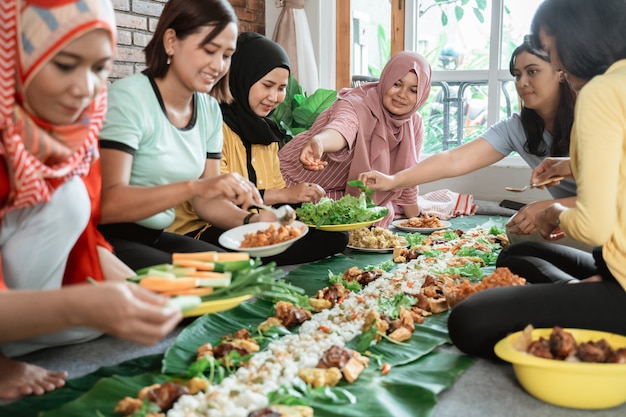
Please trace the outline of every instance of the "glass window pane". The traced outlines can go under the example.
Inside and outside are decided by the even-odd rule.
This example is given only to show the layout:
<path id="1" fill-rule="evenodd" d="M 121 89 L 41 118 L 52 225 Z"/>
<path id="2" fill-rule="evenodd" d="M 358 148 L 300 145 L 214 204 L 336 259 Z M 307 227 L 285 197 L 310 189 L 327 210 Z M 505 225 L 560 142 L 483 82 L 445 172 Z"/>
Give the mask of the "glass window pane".
<path id="1" fill-rule="evenodd" d="M 433 83 L 428 101 L 420 110 L 425 126 L 425 137 L 423 147 L 423 153 L 434 153 L 456 147 L 480 136 L 487 126 L 487 107 L 488 87 L 486 82 L 448 82 L 442 81 Z"/>
<path id="2" fill-rule="evenodd" d="M 453 1 L 445 2 L 434 0 L 424 0 L 419 2 L 418 17 L 418 46 L 419 52 L 426 56 L 434 70 L 453 70 L 457 69 L 474 70 L 487 70 L 489 66 L 489 48 L 491 17 L 491 1 L 476 0 L 472 1 Z"/>
<path id="3" fill-rule="evenodd" d="M 508 69 L 511 55 L 513 51 L 523 40 L 524 36 L 530 32 L 530 24 L 535 11 L 542 0 L 527 0 L 523 1 L 517 0 L 504 0 L 503 29 L 501 56 L 501 69 Z"/>
<path id="4" fill-rule="evenodd" d="M 352 38 L 351 48 L 352 52 L 351 75 L 366 75 L 379 77 L 382 69 L 390 57 L 391 38 L 391 7 L 389 1 L 371 0 L 351 0 Z"/>

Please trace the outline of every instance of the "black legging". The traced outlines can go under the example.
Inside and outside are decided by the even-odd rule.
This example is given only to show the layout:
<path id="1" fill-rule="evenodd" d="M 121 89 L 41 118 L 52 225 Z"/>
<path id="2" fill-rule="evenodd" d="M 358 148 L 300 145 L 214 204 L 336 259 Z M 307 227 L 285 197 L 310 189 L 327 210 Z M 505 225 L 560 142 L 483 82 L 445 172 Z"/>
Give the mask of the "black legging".
<path id="1" fill-rule="evenodd" d="M 273 256 L 262 258 L 263 263 L 274 262 L 279 266 L 305 263 L 317 261 L 341 252 L 345 249 L 348 242 L 348 232 L 334 232 L 322 231 L 311 228 L 309 228 L 308 234 L 296 242 L 284 252 Z M 202 240 L 221 247 L 218 242 L 219 237 L 225 230 L 212 226 L 203 231 L 199 237 Z M 199 230 L 187 234 L 187 236 L 194 237 L 198 237 Z"/>
<path id="2" fill-rule="evenodd" d="M 595 274 L 596 266 L 592 254 L 584 251 L 562 245 L 550 244 L 528 241 L 530 242 L 522 242 L 505 247 L 498 257 L 496 267 L 507 267 L 514 273 L 524 278 L 530 283 L 564 283 L 576 279 L 583 279 Z"/>
<path id="3" fill-rule="evenodd" d="M 562 285 L 545 283 L 522 286 L 494 288 L 475 294 L 458 304 L 451 312 L 448 323 L 449 334 L 452 341 L 459 349 L 469 355 L 495 359 L 493 348 L 495 343 L 510 333 L 521 330 L 530 323 L 536 328 L 551 328 L 555 326 L 601 330 L 626 335 L 626 293 L 608 271 L 600 255 L 601 249 L 594 250 L 597 265 L 590 267 L 587 259 L 574 250 L 568 263 L 565 254 L 571 250 L 562 251 L 562 246 L 547 243 L 525 242 L 509 247 L 505 253 L 506 259 L 514 253 L 514 264 L 507 264 L 502 258 L 498 263 L 503 266 L 511 266 L 518 263 L 523 266 L 526 275 L 520 274 L 521 269 L 511 268 L 514 272 L 531 279 L 554 282 L 550 275 L 544 275 L 545 267 L 544 262 L 534 263 L 529 260 L 539 259 L 534 255 L 541 254 L 540 261 L 553 258 L 559 262 L 556 272 L 570 271 L 573 278 L 584 278 L 598 273 L 603 276 L 603 281 Z M 518 257 L 522 256 L 526 248 L 520 245 L 538 245 L 527 263 L 521 262 Z M 571 266 L 579 264 L 580 272 Z M 532 265 L 537 265 L 537 269 L 533 270 Z M 592 254 L 587 254 L 587 258 L 592 258 Z"/>

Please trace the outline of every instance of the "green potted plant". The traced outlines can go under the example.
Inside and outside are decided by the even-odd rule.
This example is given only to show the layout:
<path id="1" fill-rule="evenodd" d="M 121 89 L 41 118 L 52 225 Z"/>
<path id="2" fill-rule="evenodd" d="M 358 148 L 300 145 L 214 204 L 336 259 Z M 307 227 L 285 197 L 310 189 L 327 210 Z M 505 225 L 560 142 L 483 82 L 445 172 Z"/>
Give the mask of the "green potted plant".
<path id="1" fill-rule="evenodd" d="M 337 92 L 333 90 L 319 88 L 312 94 L 308 96 L 304 93 L 302 87 L 294 77 L 290 76 L 286 92 L 286 96 L 283 102 L 277 106 L 271 117 L 285 134 L 285 143 L 298 134 L 309 129 L 313 124 L 316 118 L 336 100 Z"/>

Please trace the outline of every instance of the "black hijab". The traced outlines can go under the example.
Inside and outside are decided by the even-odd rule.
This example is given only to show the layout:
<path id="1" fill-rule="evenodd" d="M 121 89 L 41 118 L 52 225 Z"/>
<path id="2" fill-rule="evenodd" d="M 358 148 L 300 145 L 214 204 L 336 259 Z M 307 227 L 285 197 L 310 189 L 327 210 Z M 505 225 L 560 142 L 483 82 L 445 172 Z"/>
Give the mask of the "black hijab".
<path id="1" fill-rule="evenodd" d="M 244 32 L 238 37 L 236 51 L 232 56 L 229 86 L 234 99 L 232 104 L 222 104 L 221 108 L 224 121 L 241 139 L 248 149 L 250 144 L 268 145 L 274 142 L 283 142 L 284 134 L 280 131 L 276 123 L 269 117 L 258 117 L 249 106 L 248 98 L 250 88 L 268 73 L 278 67 L 286 68 L 290 72 L 290 64 L 288 56 L 281 46 L 260 34 L 252 32 Z"/>

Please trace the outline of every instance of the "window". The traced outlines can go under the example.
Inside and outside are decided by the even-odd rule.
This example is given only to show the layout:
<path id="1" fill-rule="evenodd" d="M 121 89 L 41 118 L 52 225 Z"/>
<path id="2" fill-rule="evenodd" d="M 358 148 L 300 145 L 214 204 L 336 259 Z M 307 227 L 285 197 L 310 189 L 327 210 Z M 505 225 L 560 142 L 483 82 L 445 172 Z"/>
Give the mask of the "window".
<path id="1" fill-rule="evenodd" d="M 393 49 L 393 45 L 403 45 L 404 49 L 419 51 L 428 59 L 433 69 L 431 96 L 420 112 L 425 122 L 426 132 L 423 153 L 432 153 L 458 146 L 479 136 L 487 127 L 519 110 L 519 100 L 508 68 L 510 55 L 528 31 L 533 13 L 542 0 L 350 0 L 350 76 L 362 76 L 377 77 Z M 399 9 L 403 15 L 404 33 L 398 34 L 393 21 Z M 337 40 L 344 39 L 341 33 L 337 33 Z M 401 40 L 393 39 L 398 36 L 404 36 Z"/>

